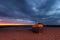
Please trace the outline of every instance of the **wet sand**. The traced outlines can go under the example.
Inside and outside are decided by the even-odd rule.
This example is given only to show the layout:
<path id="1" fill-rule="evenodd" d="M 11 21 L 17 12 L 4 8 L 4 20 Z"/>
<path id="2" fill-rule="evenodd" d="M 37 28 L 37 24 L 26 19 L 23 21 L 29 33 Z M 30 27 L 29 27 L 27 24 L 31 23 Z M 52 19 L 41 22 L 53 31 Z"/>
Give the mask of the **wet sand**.
<path id="1" fill-rule="evenodd" d="M 19 29 L 6 29 L 2 30 L 4 29 L 0 30 L 0 40 L 60 40 L 60 27 L 54 27 L 56 28 L 52 27 L 48 27 L 50 28 L 46 28 L 42 33 L 33 33 L 32 31 L 25 29 L 21 30 Z"/>

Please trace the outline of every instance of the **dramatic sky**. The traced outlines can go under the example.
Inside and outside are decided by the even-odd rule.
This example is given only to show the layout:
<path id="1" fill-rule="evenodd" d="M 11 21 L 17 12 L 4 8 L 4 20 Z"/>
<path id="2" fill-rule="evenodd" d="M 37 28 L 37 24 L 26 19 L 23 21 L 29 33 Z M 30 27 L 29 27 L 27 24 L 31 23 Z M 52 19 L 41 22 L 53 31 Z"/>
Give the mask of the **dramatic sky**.
<path id="1" fill-rule="evenodd" d="M 1 17 L 12 18 L 24 19 L 28 19 L 33 21 L 42 23 L 47 24 L 60 25 L 60 0 L 0 0 L 0 19 Z"/>

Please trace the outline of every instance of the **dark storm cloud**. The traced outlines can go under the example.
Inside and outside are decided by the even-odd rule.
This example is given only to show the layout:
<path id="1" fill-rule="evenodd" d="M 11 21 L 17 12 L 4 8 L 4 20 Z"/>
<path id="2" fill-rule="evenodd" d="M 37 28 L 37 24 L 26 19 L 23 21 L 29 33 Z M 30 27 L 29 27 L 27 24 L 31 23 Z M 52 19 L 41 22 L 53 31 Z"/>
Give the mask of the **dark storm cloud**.
<path id="1" fill-rule="evenodd" d="M 60 22 L 59 19 L 60 21 L 59 17 L 60 19 L 60 9 L 58 7 L 59 5 L 57 4 L 60 4 L 60 2 L 57 0 L 0 0 L 0 17 L 4 17 L 13 18 L 26 19 L 28 19 L 33 20 L 37 22 L 41 22 L 45 24 L 60 24 L 57 22 Z M 56 8 L 57 8 L 57 9 L 56 10 Z"/>
<path id="2" fill-rule="evenodd" d="M 8 17 L 17 18 L 24 18 L 24 17 L 26 18 L 29 17 L 25 14 L 27 11 L 23 11 L 27 9 L 27 5 L 25 0 L 0 0 L 0 16 Z M 27 16 L 27 17 L 26 17 L 26 16 Z"/>
<path id="3" fill-rule="evenodd" d="M 54 0 L 48 0 L 43 4 L 45 5 L 41 5 L 38 9 L 39 9 L 41 13 L 39 13 L 43 15 L 46 14 L 48 10 L 49 11 L 56 1 Z"/>

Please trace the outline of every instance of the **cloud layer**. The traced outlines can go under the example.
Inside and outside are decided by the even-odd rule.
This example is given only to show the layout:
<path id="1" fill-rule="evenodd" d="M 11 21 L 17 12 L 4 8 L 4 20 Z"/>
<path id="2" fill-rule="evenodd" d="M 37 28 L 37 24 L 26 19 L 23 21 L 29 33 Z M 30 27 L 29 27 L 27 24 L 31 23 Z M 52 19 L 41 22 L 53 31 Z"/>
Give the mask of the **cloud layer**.
<path id="1" fill-rule="evenodd" d="M 40 22 L 46 24 L 51 24 L 60 25 L 60 1 L 58 0 L 0 0 L 0 17 L 14 18 L 23 19 L 27 19 L 37 22 L 35 23 Z"/>

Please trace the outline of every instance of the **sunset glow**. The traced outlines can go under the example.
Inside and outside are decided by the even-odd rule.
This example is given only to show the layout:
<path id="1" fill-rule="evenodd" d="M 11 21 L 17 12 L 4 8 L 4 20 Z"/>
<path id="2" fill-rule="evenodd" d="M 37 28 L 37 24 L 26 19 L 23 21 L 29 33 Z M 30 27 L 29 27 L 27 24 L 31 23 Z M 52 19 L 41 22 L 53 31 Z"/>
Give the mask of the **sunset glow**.
<path id="1" fill-rule="evenodd" d="M 30 24 L 18 23 L 6 22 L 0 22 L 0 26 L 17 26 L 15 25 L 19 26 L 17 25 L 21 26 L 20 25 L 22 26 L 27 25 L 32 25 L 34 24 Z"/>

